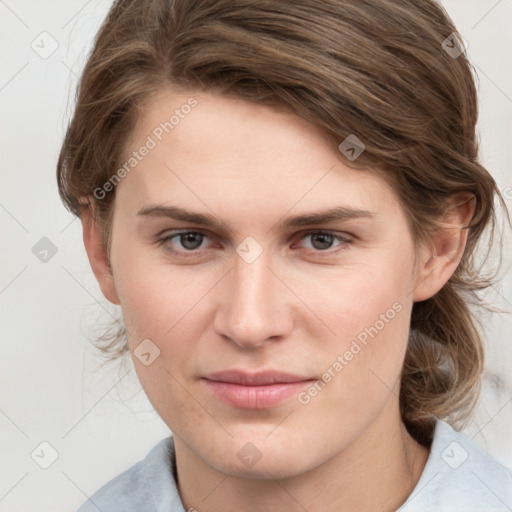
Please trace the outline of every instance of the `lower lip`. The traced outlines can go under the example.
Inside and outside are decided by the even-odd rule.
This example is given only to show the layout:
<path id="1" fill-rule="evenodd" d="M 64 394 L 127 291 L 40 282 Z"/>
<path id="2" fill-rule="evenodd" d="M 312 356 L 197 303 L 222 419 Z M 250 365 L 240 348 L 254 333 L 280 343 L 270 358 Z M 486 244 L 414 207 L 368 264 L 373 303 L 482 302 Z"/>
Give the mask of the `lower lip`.
<path id="1" fill-rule="evenodd" d="M 206 384 L 209 388 L 218 398 L 235 407 L 247 409 L 263 409 L 278 405 L 287 399 L 298 394 L 305 387 L 313 382 L 313 380 L 302 381 L 290 383 L 281 383 L 266 385 L 249 386 L 203 379 Z"/>

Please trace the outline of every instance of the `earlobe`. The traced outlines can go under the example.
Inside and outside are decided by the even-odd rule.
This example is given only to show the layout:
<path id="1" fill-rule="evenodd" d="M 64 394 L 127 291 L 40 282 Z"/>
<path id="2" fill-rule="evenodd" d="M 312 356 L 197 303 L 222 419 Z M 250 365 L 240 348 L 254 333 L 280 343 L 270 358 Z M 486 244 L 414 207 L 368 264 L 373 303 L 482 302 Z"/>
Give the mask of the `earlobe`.
<path id="1" fill-rule="evenodd" d="M 462 199 L 459 195 L 452 199 L 453 205 L 448 210 L 441 227 L 432 238 L 430 246 L 425 248 L 421 255 L 413 290 L 413 298 L 414 302 L 424 301 L 436 294 L 446 283 L 456 270 L 463 256 L 466 245 L 468 233 L 468 225 L 473 215 L 475 206 L 474 197 Z"/>
<path id="2" fill-rule="evenodd" d="M 111 303 L 119 305 L 120 303 L 114 284 L 113 276 L 112 276 L 106 248 L 104 244 L 103 236 L 99 224 L 94 215 L 94 206 L 92 202 L 87 205 L 82 207 L 80 218 L 82 224 L 84 245 L 86 250 L 91 267 L 103 294 Z"/>

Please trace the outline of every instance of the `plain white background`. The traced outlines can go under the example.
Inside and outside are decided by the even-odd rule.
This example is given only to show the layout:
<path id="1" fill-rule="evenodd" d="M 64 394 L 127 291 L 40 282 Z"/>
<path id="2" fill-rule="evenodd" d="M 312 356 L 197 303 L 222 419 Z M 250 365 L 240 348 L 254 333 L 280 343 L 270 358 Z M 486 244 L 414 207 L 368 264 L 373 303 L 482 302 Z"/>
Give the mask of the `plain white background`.
<path id="1" fill-rule="evenodd" d="M 130 366 L 103 366 L 90 342 L 96 326 L 104 326 L 117 311 L 103 299 L 89 266 L 82 243 L 80 222 L 64 209 L 58 196 L 54 170 L 67 119 L 71 110 L 75 87 L 93 37 L 112 2 L 99 0 L 0 0 L 1 69 L 0 74 L 1 142 L 1 168 L 0 219 L 2 234 L 0 293 L 2 359 L 0 365 L 0 423 L 1 435 L 0 511 L 43 511 L 74 510 L 97 488 L 145 455 L 157 441 L 171 433 L 151 408 Z M 467 49 L 479 75 L 482 160 L 495 177 L 507 198 L 509 210 L 512 203 L 512 92 L 511 37 L 512 0 L 448 0 L 442 1 L 469 45 Z M 498 314 L 484 317 L 487 330 L 488 360 L 483 394 L 473 422 L 463 431 L 502 463 L 512 468 L 512 441 L 511 314 Z M 488 297 L 508 311 L 512 310 L 512 278 L 509 270 Z M 55 254 L 50 251 L 46 263 L 39 260 L 32 248 L 45 236 L 53 242 Z M 511 266 L 512 257 L 507 253 L 503 265 L 504 272 Z"/>

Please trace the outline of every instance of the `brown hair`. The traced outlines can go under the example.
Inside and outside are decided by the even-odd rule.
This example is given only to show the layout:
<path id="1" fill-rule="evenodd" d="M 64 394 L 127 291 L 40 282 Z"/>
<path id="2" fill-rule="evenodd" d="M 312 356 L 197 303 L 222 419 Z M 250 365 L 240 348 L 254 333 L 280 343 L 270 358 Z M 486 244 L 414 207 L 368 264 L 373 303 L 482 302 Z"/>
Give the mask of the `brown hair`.
<path id="1" fill-rule="evenodd" d="M 479 304 L 477 292 L 491 284 L 475 262 L 475 246 L 486 228 L 495 232 L 494 196 L 504 203 L 495 181 L 479 162 L 476 136 L 477 96 L 471 66 L 458 41 L 456 28 L 443 8 L 433 0 L 117 0 L 99 32 L 80 81 L 74 115 L 70 122 L 58 161 L 57 173 L 60 195 L 69 210 L 80 216 L 82 198 L 89 198 L 104 229 L 105 245 L 110 249 L 110 223 L 115 191 L 98 200 L 92 192 L 105 184 L 118 169 L 125 146 L 143 107 L 160 89 L 172 87 L 217 92 L 228 96 L 285 108 L 321 127 L 334 149 L 352 133 L 366 145 L 363 153 L 348 166 L 376 171 L 389 180 L 407 213 L 415 242 L 424 244 L 439 225 L 450 197 L 460 193 L 475 201 L 475 211 L 468 228 L 468 242 L 460 265 L 444 287 L 430 299 L 413 304 L 410 338 L 402 375 L 400 398 L 401 413 L 406 426 L 419 441 L 430 437 L 432 415 L 455 423 L 468 415 L 478 397 L 483 364 L 482 336 L 471 303 Z M 128 350 L 122 330 L 102 349 L 116 356 Z M 455 55 L 449 48 L 461 49 Z"/>

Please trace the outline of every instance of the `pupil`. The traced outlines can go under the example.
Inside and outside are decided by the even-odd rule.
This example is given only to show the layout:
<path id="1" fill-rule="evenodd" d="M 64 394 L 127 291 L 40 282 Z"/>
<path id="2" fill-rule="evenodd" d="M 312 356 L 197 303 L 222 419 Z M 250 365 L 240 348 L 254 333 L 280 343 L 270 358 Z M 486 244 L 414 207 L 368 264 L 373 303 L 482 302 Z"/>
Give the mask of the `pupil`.
<path id="1" fill-rule="evenodd" d="M 201 244 L 202 240 L 202 235 L 198 233 L 186 233 L 181 235 L 181 242 L 184 247 L 188 249 L 194 249 L 198 248 Z M 197 236 L 199 238 L 195 240 L 194 240 Z"/>
<path id="2" fill-rule="evenodd" d="M 316 233 L 312 235 L 313 246 L 317 249 L 327 249 L 332 245 L 333 239 L 333 235 L 320 233 Z M 320 242 L 319 245 L 321 246 L 315 246 L 315 242 Z"/>

